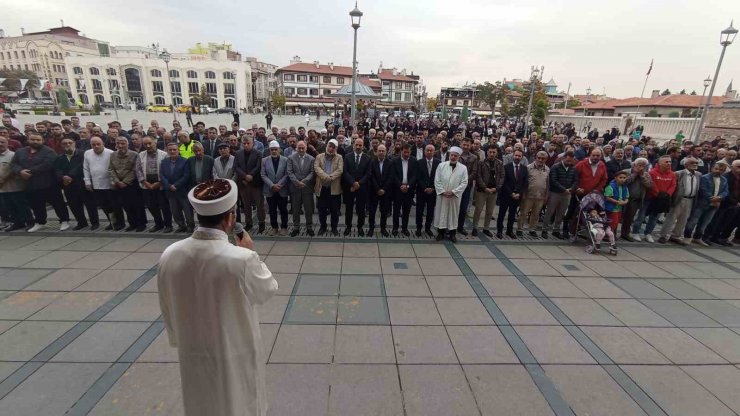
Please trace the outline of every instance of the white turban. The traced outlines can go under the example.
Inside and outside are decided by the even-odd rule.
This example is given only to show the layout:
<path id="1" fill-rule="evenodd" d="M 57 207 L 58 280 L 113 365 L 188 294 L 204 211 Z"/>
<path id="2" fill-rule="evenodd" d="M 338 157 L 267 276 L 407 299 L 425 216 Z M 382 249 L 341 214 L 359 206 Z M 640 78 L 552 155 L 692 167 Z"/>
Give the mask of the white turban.
<path id="1" fill-rule="evenodd" d="M 452 153 L 456 153 L 459 155 L 461 155 L 463 151 L 462 150 L 461 148 L 457 146 L 453 146 L 447 151 Z"/>

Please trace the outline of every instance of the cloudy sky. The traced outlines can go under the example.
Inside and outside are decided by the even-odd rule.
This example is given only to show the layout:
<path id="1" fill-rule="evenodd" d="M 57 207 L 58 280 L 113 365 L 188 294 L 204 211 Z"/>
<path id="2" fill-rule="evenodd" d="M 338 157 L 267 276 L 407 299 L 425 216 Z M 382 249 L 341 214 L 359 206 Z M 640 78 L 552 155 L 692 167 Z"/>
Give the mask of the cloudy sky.
<path id="1" fill-rule="evenodd" d="M 740 28 L 740 1 L 722 0 L 604 0 L 600 1 L 586 0 L 360 0 L 359 7 L 364 13 L 358 41 L 358 59 L 361 72 L 376 71 L 381 61 L 384 67 L 404 68 L 422 76 L 432 96 L 443 86 L 528 77 L 531 65 L 543 65 L 545 82 L 553 77 L 562 91 L 571 83 L 571 94 L 582 93 L 588 88 L 616 97 L 639 96 L 650 60 L 656 60 L 645 94 L 654 89 L 702 91 L 702 80 L 713 73 L 720 53 L 719 34 L 735 18 Z M 292 56 L 299 55 L 304 62 L 320 61 L 350 66 L 352 58 L 352 31 L 348 14 L 355 0 L 315 0 L 311 1 L 157 0 L 34 0 L 5 2 L 0 26 L 8 36 L 19 35 L 21 26 L 28 31 L 40 31 L 60 24 L 59 19 L 90 37 L 108 41 L 113 45 L 146 45 L 156 42 L 172 52 L 183 52 L 196 42 L 229 42 L 243 54 L 281 66 L 287 65 Z M 740 40 L 740 36 L 727 51 L 715 93 L 723 94 L 731 78 L 740 88 Z"/>

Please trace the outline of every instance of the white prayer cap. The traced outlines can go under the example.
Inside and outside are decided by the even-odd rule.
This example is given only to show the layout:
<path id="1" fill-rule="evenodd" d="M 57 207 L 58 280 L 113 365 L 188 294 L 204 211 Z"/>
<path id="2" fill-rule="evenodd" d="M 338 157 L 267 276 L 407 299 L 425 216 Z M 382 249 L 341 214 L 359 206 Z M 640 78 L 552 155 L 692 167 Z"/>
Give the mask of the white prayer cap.
<path id="1" fill-rule="evenodd" d="M 463 152 L 461 148 L 457 146 L 453 146 L 447 151 L 453 153 L 457 153 L 459 156 Z"/>
<path id="2" fill-rule="evenodd" d="M 269 147 L 270 149 L 274 148 L 278 148 L 279 150 L 280 146 L 279 144 L 276 140 L 272 140 L 271 142 L 270 140 Z"/>
<path id="3" fill-rule="evenodd" d="M 338 147 L 338 143 L 336 139 L 330 139 L 328 142 L 328 144 L 332 144 L 336 147 Z"/>
<path id="4" fill-rule="evenodd" d="M 321 128 L 320 133 L 325 134 L 323 133 L 328 133 L 328 131 L 325 127 L 324 129 L 322 129 Z"/>
<path id="5" fill-rule="evenodd" d="M 217 179 L 204 182 L 191 189 L 188 194 L 188 198 L 196 213 L 205 216 L 212 216 L 222 214 L 232 209 L 236 205 L 238 197 L 237 185 L 234 181 L 227 179 Z"/>

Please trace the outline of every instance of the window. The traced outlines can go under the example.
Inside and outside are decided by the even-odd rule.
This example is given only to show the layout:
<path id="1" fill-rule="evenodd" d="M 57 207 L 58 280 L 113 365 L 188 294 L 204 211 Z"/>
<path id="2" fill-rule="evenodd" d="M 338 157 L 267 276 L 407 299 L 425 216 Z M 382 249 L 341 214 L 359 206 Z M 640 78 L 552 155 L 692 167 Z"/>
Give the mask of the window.
<path id="1" fill-rule="evenodd" d="M 284 81 L 294 81 L 294 79 L 295 79 L 293 74 L 284 74 L 283 77 Z"/>
<path id="2" fill-rule="evenodd" d="M 344 84 L 344 78 L 342 77 L 337 77 L 337 84 Z"/>
<path id="3" fill-rule="evenodd" d="M 95 67 L 91 67 L 89 70 L 90 74 L 93 75 L 100 75 L 100 73 L 99 69 Z"/>
<path id="4" fill-rule="evenodd" d="M 162 81 L 152 81 L 152 85 L 154 93 L 155 92 L 162 93 L 164 90 Z"/>
<path id="5" fill-rule="evenodd" d="M 218 103 L 218 99 L 214 97 L 211 97 L 210 102 L 210 107 L 213 108 L 217 108 L 219 107 Z"/>
<path id="6" fill-rule="evenodd" d="M 154 69 L 150 71 L 151 76 L 155 78 L 161 78 L 162 76 L 162 75 L 161 71 L 157 69 Z"/>
<path id="7" fill-rule="evenodd" d="M 98 94 L 94 96 L 96 103 L 100 104 L 101 103 L 105 101 L 104 95 Z"/>
<path id="8" fill-rule="evenodd" d="M 106 72 L 109 76 L 116 76 L 117 74 L 116 70 L 113 68 L 108 68 L 107 67 Z"/>
<path id="9" fill-rule="evenodd" d="M 170 70 L 169 73 L 169 77 L 174 78 L 179 78 L 180 76 L 180 75 L 179 71 L 175 70 Z"/>
<path id="10" fill-rule="evenodd" d="M 200 90 L 199 86 L 197 82 L 188 82 L 188 90 L 189 94 L 198 94 Z"/>
<path id="11" fill-rule="evenodd" d="M 285 87 L 284 90 L 284 94 L 287 96 L 294 96 L 295 94 L 295 88 L 291 87 Z"/>
<path id="12" fill-rule="evenodd" d="M 216 77 L 216 76 L 215 72 L 211 71 L 206 71 L 205 74 L 205 78 L 210 79 L 215 79 Z"/>
<path id="13" fill-rule="evenodd" d="M 318 83 L 319 81 L 318 82 L 319 77 L 316 75 L 312 75 L 309 77 L 309 81 L 313 83 Z"/>
<path id="14" fill-rule="evenodd" d="M 155 96 L 155 104 L 159 105 L 163 105 L 165 104 L 165 100 L 164 97 L 160 96 Z"/>
<path id="15" fill-rule="evenodd" d="M 234 77 L 234 73 L 230 72 L 223 72 L 223 79 L 228 80 L 232 80 L 236 77 Z"/>
<path id="16" fill-rule="evenodd" d="M 25 70 L 26 70 L 30 69 L 28 68 L 28 64 L 24 64 Z"/>
<path id="17" fill-rule="evenodd" d="M 402 94 L 397 92 L 396 94 L 395 92 L 395 101 L 401 101 L 402 99 Z"/>
<path id="18" fill-rule="evenodd" d="M 177 96 L 173 97 L 173 104 L 177 106 L 183 104 L 183 101 L 181 97 Z"/>
<path id="19" fill-rule="evenodd" d="M 392 84 L 388 81 L 383 81 L 382 83 L 383 87 L 390 87 L 390 84 Z"/>
<path id="20" fill-rule="evenodd" d="M 323 79 L 323 83 L 331 83 L 331 76 L 324 76 Z"/>
<path id="21" fill-rule="evenodd" d="M 197 72 L 192 70 L 188 70 L 190 71 L 187 71 L 187 77 L 190 79 L 197 79 L 198 77 Z"/>
<path id="22" fill-rule="evenodd" d="M 82 103 L 86 105 L 90 103 L 89 102 L 88 98 L 86 94 L 80 94 L 79 97 L 80 101 L 82 101 Z"/>
<path id="23" fill-rule="evenodd" d="M 310 95 L 313 96 L 317 96 L 319 95 L 318 90 L 319 89 L 313 88 L 311 89 L 310 90 Z"/>
<path id="24" fill-rule="evenodd" d="M 225 106 L 231 108 L 236 108 L 236 103 L 235 99 L 231 98 L 227 98 L 225 101 Z"/>
<path id="25" fill-rule="evenodd" d="M 411 83 L 410 82 L 406 82 L 405 85 L 405 89 L 409 90 L 413 87 L 411 87 Z"/>
<path id="26" fill-rule="evenodd" d="M 94 79 L 92 81 L 93 89 L 96 90 L 102 90 L 102 84 L 100 80 Z"/>
<path id="27" fill-rule="evenodd" d="M 26 59 L 24 58 L 26 58 L 26 54 L 25 51 L 21 51 L 22 58 Z"/>
<path id="28" fill-rule="evenodd" d="M 80 79 L 76 79 L 75 81 L 76 89 L 79 90 L 84 90 L 85 88 L 84 80 Z"/>
<path id="29" fill-rule="evenodd" d="M 235 85 L 232 83 L 224 83 L 224 94 L 227 95 L 234 95 L 235 93 Z"/>
<path id="30" fill-rule="evenodd" d="M 307 95 L 307 89 L 305 88 L 298 88 L 297 91 L 297 95 Z"/>
<path id="31" fill-rule="evenodd" d="M 395 85 L 395 89 L 402 89 L 403 87 L 403 83 L 401 82 L 396 82 Z"/>
<path id="32" fill-rule="evenodd" d="M 323 95 L 326 96 L 331 94 L 331 90 L 329 89 L 324 89 L 323 91 Z"/>
<path id="33" fill-rule="evenodd" d="M 18 53 L 19 52 L 15 51 L 14 52 L 15 59 L 18 59 L 19 57 Z"/>
<path id="34" fill-rule="evenodd" d="M 112 79 L 110 80 L 108 80 L 109 90 L 112 91 L 118 91 L 119 89 L 119 87 L 118 80 Z"/>
<path id="35" fill-rule="evenodd" d="M 297 77 L 297 81 L 300 82 L 307 82 L 307 75 L 298 75 Z"/>
<path id="36" fill-rule="evenodd" d="M 171 91 L 173 95 L 178 94 L 178 95 L 181 94 L 181 83 L 176 81 L 172 81 L 174 82 L 171 82 Z"/>
<path id="37" fill-rule="evenodd" d="M 206 83 L 206 91 L 210 94 L 217 94 L 217 88 L 216 83 Z"/>

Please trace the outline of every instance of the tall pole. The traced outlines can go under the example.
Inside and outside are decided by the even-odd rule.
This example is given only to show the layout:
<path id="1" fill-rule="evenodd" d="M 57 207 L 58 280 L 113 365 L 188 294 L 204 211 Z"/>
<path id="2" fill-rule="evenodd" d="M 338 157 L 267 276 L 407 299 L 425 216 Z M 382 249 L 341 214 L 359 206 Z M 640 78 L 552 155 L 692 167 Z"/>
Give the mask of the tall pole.
<path id="1" fill-rule="evenodd" d="M 569 93 L 571 86 L 571 82 L 569 82 L 568 88 L 566 93 L 566 97 L 564 105 L 564 109 L 567 109 L 569 97 Z"/>
<path id="2" fill-rule="evenodd" d="M 644 92 L 646 88 L 646 84 L 647 84 L 650 73 L 649 71 L 646 76 L 642 90 L 640 97 L 640 99 L 642 99 L 644 95 Z M 635 126 L 637 125 L 636 122 L 637 117 L 639 117 L 639 111 L 641 103 L 641 101 L 638 101 L 638 103 L 636 113 Z"/>
<path id="3" fill-rule="evenodd" d="M 353 59 L 352 86 L 351 97 L 351 117 L 350 124 L 354 129 L 356 114 L 356 69 L 357 63 L 356 59 L 357 45 L 357 27 L 354 27 L 354 36 Z"/>
<path id="4" fill-rule="evenodd" d="M 716 84 L 718 76 L 723 60 L 726 49 L 729 43 L 724 42 L 722 46 L 722 49 L 712 82 L 709 93 L 707 97 L 705 105 L 701 115 L 701 118 L 696 130 L 696 133 L 694 143 L 698 143 L 700 136 L 702 128 L 703 128 L 707 112 L 711 104 L 711 100 Z"/>
<path id="5" fill-rule="evenodd" d="M 702 112 L 702 106 L 700 105 L 697 109 L 692 124 L 691 131 L 689 135 L 690 138 L 693 137 L 696 126 L 696 123 L 699 116 L 699 113 Z M 705 96 L 708 85 L 704 85 L 704 89 L 702 95 L 703 98 Z"/>
<path id="6" fill-rule="evenodd" d="M 531 112 L 531 108 L 533 103 L 533 97 L 536 83 L 538 79 L 538 73 L 543 72 L 544 68 L 543 66 L 541 70 L 532 65 L 532 71 L 530 79 L 531 87 L 530 95 L 529 99 L 527 112 L 525 120 L 525 124 L 524 137 L 528 137 L 529 129 L 529 120 Z"/>
<path id="7" fill-rule="evenodd" d="M 169 60 L 165 60 L 167 74 L 169 93 L 170 91 L 170 96 L 173 113 L 173 120 L 177 122 L 177 109 L 174 103 L 174 97 L 172 91 L 172 85 L 169 68 L 168 61 Z"/>

